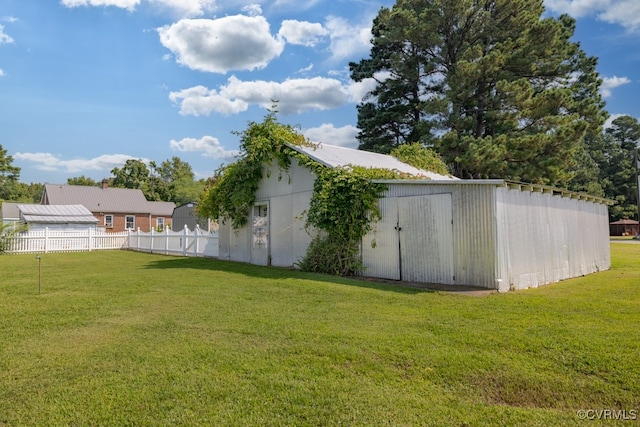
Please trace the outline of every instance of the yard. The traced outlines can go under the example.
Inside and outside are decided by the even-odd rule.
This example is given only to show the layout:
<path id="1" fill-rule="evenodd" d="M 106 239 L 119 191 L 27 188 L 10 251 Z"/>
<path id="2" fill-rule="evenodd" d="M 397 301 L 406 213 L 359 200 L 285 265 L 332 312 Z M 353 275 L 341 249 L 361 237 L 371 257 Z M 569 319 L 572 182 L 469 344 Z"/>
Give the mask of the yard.
<path id="1" fill-rule="evenodd" d="M 636 424 L 640 415 L 640 244 L 612 243 L 612 270 L 531 290 L 478 296 L 420 290 L 200 258 L 178 258 L 122 251 L 42 255 L 42 291 L 38 294 L 38 262 L 33 255 L 0 256 L 0 426 L 71 425 L 139 426 L 176 425 L 339 425 L 528 426 L 616 424 Z"/>

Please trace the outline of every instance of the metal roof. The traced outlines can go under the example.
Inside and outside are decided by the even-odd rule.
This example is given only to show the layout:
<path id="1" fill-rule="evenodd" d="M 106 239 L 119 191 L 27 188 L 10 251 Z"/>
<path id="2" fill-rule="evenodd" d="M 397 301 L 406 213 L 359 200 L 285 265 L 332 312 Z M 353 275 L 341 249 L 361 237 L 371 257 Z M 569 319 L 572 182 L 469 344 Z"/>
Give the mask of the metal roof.
<path id="1" fill-rule="evenodd" d="M 26 222 L 51 223 L 87 223 L 94 224 L 99 222 L 88 209 L 81 205 L 45 205 L 19 204 L 18 207 L 22 219 Z"/>
<path id="2" fill-rule="evenodd" d="M 428 171 L 416 168 L 403 162 L 392 156 L 388 155 L 326 144 L 319 143 L 312 146 L 305 146 L 289 145 L 293 149 L 307 155 L 312 159 L 328 167 L 341 167 L 358 166 L 368 168 L 377 168 L 393 170 L 419 177 L 432 180 L 460 180 L 450 175 L 443 175 Z"/>
<path id="3" fill-rule="evenodd" d="M 560 196 L 589 201 L 610 206 L 616 203 L 613 200 L 587 194 L 541 184 L 536 184 L 519 182 L 499 179 L 469 179 L 447 180 L 438 181 L 432 180 L 427 181 L 423 180 L 415 180 L 382 179 L 378 180 L 373 180 L 373 182 L 385 184 L 418 185 L 463 185 L 467 186 L 480 185 L 487 185 L 499 187 L 507 187 L 511 189 L 518 189 L 522 191 L 530 191 L 544 193 L 549 193 Z"/>
<path id="4" fill-rule="evenodd" d="M 101 213 L 119 213 L 163 215 L 170 216 L 175 206 L 173 202 L 148 202 L 140 189 L 104 188 L 93 186 L 60 185 L 56 184 L 45 184 L 42 201 L 43 204 L 60 205 L 81 204 L 92 212 Z"/>
<path id="5" fill-rule="evenodd" d="M 634 220 L 628 219 L 622 219 L 614 222 L 610 222 L 610 225 L 638 225 L 639 223 L 639 222 Z"/>

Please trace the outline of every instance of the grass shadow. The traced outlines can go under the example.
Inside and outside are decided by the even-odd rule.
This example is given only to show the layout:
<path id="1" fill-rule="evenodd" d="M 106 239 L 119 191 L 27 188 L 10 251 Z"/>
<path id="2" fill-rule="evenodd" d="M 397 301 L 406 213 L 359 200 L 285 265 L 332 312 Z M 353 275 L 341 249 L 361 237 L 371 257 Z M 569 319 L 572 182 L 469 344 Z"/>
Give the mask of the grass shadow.
<path id="1" fill-rule="evenodd" d="M 195 269 L 217 271 L 265 279 L 285 279 L 289 278 L 319 281 L 327 283 L 339 284 L 409 294 L 417 294 L 427 292 L 435 292 L 443 289 L 436 289 L 418 286 L 404 282 L 388 281 L 372 278 L 346 278 L 317 273 L 309 273 L 290 268 L 267 266 L 259 266 L 247 263 L 209 258 L 179 257 L 181 258 L 168 257 L 164 259 L 154 260 L 147 263 L 145 268 L 154 269 Z"/>

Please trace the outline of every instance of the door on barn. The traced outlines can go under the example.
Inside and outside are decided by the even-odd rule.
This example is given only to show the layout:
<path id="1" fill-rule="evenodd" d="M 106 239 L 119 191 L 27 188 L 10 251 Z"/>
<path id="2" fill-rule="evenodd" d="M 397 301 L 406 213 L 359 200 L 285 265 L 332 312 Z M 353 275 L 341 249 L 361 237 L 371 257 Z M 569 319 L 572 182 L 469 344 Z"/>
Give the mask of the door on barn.
<path id="1" fill-rule="evenodd" d="M 251 241 L 251 263 L 259 265 L 269 265 L 269 208 L 268 203 L 260 203 L 253 206 L 251 226 L 252 224 Z"/>
<path id="2" fill-rule="evenodd" d="M 400 280 L 429 283 L 454 284 L 453 220 L 452 215 L 452 197 L 450 193 L 443 194 L 396 198 L 398 211 L 397 229 L 399 237 L 399 262 Z"/>

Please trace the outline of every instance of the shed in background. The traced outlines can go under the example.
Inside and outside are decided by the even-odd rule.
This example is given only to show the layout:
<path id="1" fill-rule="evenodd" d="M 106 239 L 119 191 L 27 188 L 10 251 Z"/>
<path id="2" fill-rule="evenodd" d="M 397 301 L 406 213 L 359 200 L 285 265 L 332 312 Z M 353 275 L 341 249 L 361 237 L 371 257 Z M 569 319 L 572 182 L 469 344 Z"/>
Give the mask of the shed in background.
<path id="1" fill-rule="evenodd" d="M 199 217 L 196 211 L 197 202 L 189 202 L 174 208 L 172 215 L 172 229 L 176 231 L 182 230 L 185 226 L 190 230 L 194 230 L 198 226 L 201 230 L 210 232 L 214 229 L 211 219 Z"/>
<path id="2" fill-rule="evenodd" d="M 628 219 L 622 219 L 609 224 L 611 236 L 636 236 L 640 234 L 640 226 L 639 222 L 634 220 Z"/>
<path id="3" fill-rule="evenodd" d="M 19 204 L 20 219 L 21 223 L 27 224 L 30 230 L 43 230 L 46 228 L 54 230 L 77 231 L 85 231 L 90 228 L 95 230 L 99 221 L 88 209 L 81 205 L 43 205 Z"/>

